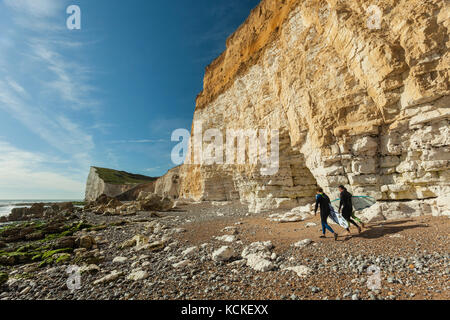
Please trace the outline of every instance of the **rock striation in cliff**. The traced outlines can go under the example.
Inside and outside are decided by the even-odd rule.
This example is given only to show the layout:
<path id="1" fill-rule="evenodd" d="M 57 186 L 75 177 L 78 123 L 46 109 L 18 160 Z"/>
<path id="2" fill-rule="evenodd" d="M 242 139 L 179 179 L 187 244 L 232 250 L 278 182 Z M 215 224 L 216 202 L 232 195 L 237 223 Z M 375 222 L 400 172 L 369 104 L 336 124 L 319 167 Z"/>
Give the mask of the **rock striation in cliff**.
<path id="1" fill-rule="evenodd" d="M 179 170 L 180 197 L 198 200 L 224 200 L 241 199 L 254 212 L 275 208 L 295 206 L 310 202 L 318 185 L 334 196 L 338 185 L 344 184 L 355 194 L 369 195 L 387 204 L 412 200 L 420 211 L 431 213 L 434 209 L 448 214 L 448 206 L 438 206 L 450 191 L 449 163 L 450 159 L 449 32 L 450 15 L 449 2 L 440 0 L 284 0 L 263 0 L 251 13 L 247 20 L 227 41 L 227 50 L 206 69 L 203 91 L 198 95 L 194 122 L 201 122 L 204 130 L 215 128 L 224 132 L 228 129 L 277 129 L 280 133 L 279 169 L 277 174 L 269 176 L 260 175 L 259 165 L 191 165 L 185 164 Z"/>

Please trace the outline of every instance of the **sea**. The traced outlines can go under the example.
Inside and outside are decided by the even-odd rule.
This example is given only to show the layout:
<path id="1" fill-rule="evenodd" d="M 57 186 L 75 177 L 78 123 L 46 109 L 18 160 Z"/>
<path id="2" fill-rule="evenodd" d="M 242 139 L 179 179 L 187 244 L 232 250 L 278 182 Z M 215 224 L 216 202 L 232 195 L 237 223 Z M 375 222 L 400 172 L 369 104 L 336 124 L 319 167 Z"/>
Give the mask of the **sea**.
<path id="1" fill-rule="evenodd" d="M 61 203 L 66 202 L 83 201 L 78 199 L 74 200 L 73 199 L 61 200 L 29 200 L 23 199 L 25 200 L 0 200 L 0 217 L 4 216 L 8 216 L 11 212 L 12 209 L 22 207 L 31 207 L 32 204 L 37 203 Z"/>

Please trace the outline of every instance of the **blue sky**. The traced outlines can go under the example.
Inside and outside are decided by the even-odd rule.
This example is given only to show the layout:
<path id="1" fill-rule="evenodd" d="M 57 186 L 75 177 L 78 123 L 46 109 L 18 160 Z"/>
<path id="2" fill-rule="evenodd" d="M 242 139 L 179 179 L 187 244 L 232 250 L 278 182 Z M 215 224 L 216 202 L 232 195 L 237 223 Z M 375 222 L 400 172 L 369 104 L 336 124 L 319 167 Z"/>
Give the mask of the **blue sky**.
<path id="1" fill-rule="evenodd" d="M 197 94 L 202 90 L 204 68 L 225 49 L 225 40 L 245 19 L 259 0 L 173 0 L 169 2 L 161 0 L 0 0 L 0 199 L 83 199 L 85 183 L 90 165 L 114 168 L 152 176 L 160 176 L 173 166 L 170 159 L 170 153 L 175 144 L 170 139 L 172 131 L 178 128 L 190 129 Z M 81 30 L 69 30 L 66 26 L 66 7 L 74 4 L 81 8 Z"/>

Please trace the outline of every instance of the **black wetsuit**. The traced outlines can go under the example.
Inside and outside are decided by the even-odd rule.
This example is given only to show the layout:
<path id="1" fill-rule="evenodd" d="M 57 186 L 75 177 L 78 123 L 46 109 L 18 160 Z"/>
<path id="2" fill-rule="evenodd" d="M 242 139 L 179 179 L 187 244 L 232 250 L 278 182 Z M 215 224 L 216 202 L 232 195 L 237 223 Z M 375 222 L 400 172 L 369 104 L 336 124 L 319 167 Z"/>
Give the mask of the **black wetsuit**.
<path id="1" fill-rule="evenodd" d="M 340 195 L 340 203 L 339 210 L 343 209 L 342 210 L 342 216 L 348 221 L 354 225 L 359 228 L 359 227 L 356 222 L 352 219 L 353 208 L 352 199 L 352 194 L 350 193 L 346 190 L 344 190 Z"/>
<path id="2" fill-rule="evenodd" d="M 316 214 L 319 207 L 320 205 L 320 209 L 322 228 L 323 233 L 325 236 L 326 230 L 328 230 L 332 233 L 335 234 L 334 230 L 328 225 L 327 220 L 331 213 L 330 207 L 331 203 L 331 202 L 328 196 L 324 193 L 316 195 L 316 201 L 315 212 Z"/>
<path id="3" fill-rule="evenodd" d="M 330 204 L 331 202 L 328 196 L 324 193 L 322 194 L 318 194 L 316 197 L 316 201 L 315 212 L 316 214 L 319 207 L 320 205 L 320 212 L 322 221 L 326 221 L 330 214 L 331 213 L 330 208 Z"/>

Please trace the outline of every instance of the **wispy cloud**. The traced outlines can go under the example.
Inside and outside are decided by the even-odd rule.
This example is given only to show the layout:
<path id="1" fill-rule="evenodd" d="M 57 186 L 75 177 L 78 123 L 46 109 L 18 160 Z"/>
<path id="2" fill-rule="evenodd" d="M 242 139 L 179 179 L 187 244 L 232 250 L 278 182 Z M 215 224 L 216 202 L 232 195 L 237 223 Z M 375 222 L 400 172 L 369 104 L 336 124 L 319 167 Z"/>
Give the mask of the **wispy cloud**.
<path id="1" fill-rule="evenodd" d="M 17 13 L 24 14 L 31 16 L 42 18 L 54 17 L 57 13 L 62 10 L 64 1 L 46 0 L 4 0 L 5 4 L 16 11 Z"/>
<path id="2" fill-rule="evenodd" d="M 95 91 L 95 87 L 88 84 L 89 74 L 91 73 L 90 69 L 73 61 L 68 61 L 59 53 L 46 41 L 34 38 L 30 40 L 30 58 L 39 64 L 46 67 L 52 76 L 42 81 L 41 85 L 52 93 L 57 93 L 62 100 L 69 106 L 76 110 L 95 107 L 99 105 L 99 102 L 92 98 L 89 94 Z"/>
<path id="3" fill-rule="evenodd" d="M 44 155 L 38 153 L 34 153 L 19 149 L 4 141 L 0 141 L 0 199 L 13 199 L 17 198 L 28 199 L 46 199 L 49 197 L 60 198 L 81 199 L 83 196 L 83 192 L 84 183 L 80 180 L 69 176 L 64 172 L 55 172 L 55 165 L 60 165 L 65 163 L 66 161 Z"/>
<path id="4" fill-rule="evenodd" d="M 164 169 L 163 167 L 159 166 L 156 167 L 148 168 L 143 171 L 147 172 L 151 174 L 152 173 L 158 173 L 162 170 L 160 169 Z"/>
<path id="5" fill-rule="evenodd" d="M 141 139 L 139 140 L 117 140 L 111 141 L 111 143 L 116 144 L 143 144 L 160 143 L 164 143 L 169 142 L 169 140 L 161 139 Z"/>
<path id="6" fill-rule="evenodd" d="M 25 89 L 15 82 L 5 82 L 0 79 L 0 109 L 9 113 L 33 132 L 48 143 L 62 152 L 68 154 L 75 156 L 82 150 L 83 152 L 92 150 L 94 147 L 93 137 L 87 134 L 75 123 L 63 115 L 56 115 L 45 112 L 45 108 L 41 108 L 35 105 L 26 97 L 30 95 Z"/>
<path id="7" fill-rule="evenodd" d="M 0 141 L 0 197 L 14 188 L 6 186 L 17 186 L 18 190 L 20 185 L 25 189 L 35 186 L 35 190 L 55 190 L 50 187 L 55 185 L 67 194 L 80 194 L 84 188 L 82 181 L 92 161 L 92 153 L 95 148 L 94 138 L 78 119 L 87 117 L 99 104 L 95 97 L 96 88 L 90 84 L 91 69 L 75 57 L 82 52 L 85 44 L 81 41 L 72 41 L 71 34 L 61 22 L 61 17 L 65 15 L 66 0 L 3 0 L 3 7 L 11 23 L 4 24 L 0 44 L 0 113 L 7 113 L 49 145 L 50 149 L 60 154 L 62 160 L 53 163 L 50 156 L 23 150 L 9 143 Z M 58 171 L 58 166 L 64 166 L 64 171 Z"/>

